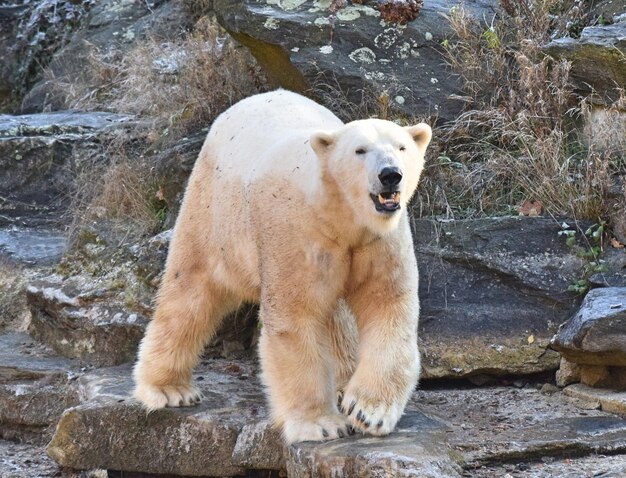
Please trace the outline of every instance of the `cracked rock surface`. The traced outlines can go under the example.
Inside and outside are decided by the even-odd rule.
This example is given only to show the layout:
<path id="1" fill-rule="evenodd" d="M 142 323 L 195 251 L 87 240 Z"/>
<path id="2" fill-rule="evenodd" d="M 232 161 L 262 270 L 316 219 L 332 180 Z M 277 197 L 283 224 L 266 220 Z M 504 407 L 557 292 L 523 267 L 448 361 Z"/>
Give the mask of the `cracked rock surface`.
<path id="1" fill-rule="evenodd" d="M 196 371 L 195 380 L 207 397 L 199 407 L 161 410 L 148 415 L 131 399 L 130 366 L 123 366 L 92 371 L 78 379 L 83 404 L 65 410 L 47 452 L 63 466 L 81 469 L 97 468 L 194 476 L 212 475 L 231 476 L 249 470 L 287 470 L 289 476 L 301 477 L 316 476 L 419 476 L 446 477 L 461 476 L 469 470 L 496 469 L 501 462 L 533 464 L 544 459 L 626 453 L 626 419 L 598 410 L 583 409 L 559 391 L 548 393 L 530 385 L 523 388 L 505 387 L 421 389 L 415 392 L 395 432 L 385 438 L 358 435 L 321 444 L 303 443 L 284 448 L 277 433 L 270 428 L 255 364 L 245 361 L 208 360 Z"/>

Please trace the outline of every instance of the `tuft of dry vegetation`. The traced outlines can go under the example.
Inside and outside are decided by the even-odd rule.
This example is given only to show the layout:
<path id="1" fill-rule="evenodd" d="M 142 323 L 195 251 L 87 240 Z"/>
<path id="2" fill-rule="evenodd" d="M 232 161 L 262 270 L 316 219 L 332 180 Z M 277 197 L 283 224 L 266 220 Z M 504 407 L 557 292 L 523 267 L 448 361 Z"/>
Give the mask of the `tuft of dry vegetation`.
<path id="1" fill-rule="evenodd" d="M 579 1 L 536 0 L 502 1 L 502 9 L 493 18 L 483 21 L 473 20 L 462 6 L 454 7 L 448 17 L 455 35 L 443 43 L 448 63 L 462 81 L 465 92 L 466 111 L 452 123 L 436 125 L 433 143 L 428 153 L 425 173 L 412 206 L 415 216 L 441 216 L 455 219 L 524 213 L 524 204 L 537 204 L 543 214 L 598 221 L 608 217 L 608 208 L 624 208 L 607 199 L 614 176 L 626 173 L 626 138 L 616 147 L 616 136 L 624 129 L 617 127 L 626 105 L 624 98 L 602 113 L 616 124 L 614 135 L 603 133 L 606 140 L 588 142 L 582 126 L 592 124 L 593 98 L 578 98 L 569 80 L 570 64 L 547 56 L 541 49 L 558 28 L 563 35 L 565 20 L 557 15 L 561 9 L 565 18 L 570 18 L 573 10 L 580 17 Z M 407 124 L 425 120 L 422 118 L 407 118 L 394 111 L 392 101 L 394 86 L 357 92 L 342 91 L 338 83 L 320 74 L 313 87 L 313 94 L 345 121 L 369 117 L 377 117 Z"/>
<path id="2" fill-rule="evenodd" d="M 342 87 L 336 79 L 323 72 L 319 72 L 311 87 L 310 94 L 328 108 L 344 122 L 348 122 L 365 118 L 376 118 L 393 121 L 399 124 L 406 125 L 413 124 L 417 122 L 428 122 L 428 118 L 419 118 L 402 114 L 392 100 L 395 96 L 400 94 L 405 95 L 405 88 L 391 80 L 387 82 L 384 86 L 375 84 L 367 89 L 347 89 Z"/>
<path id="3" fill-rule="evenodd" d="M 329 78 L 324 73 L 319 73 L 317 79 L 313 83 L 311 90 L 312 95 L 316 98 L 326 107 L 335 113 L 342 121 L 347 122 L 360 119 L 373 117 L 383 119 L 390 120 L 395 113 L 391 108 L 390 94 L 388 89 L 374 89 L 354 91 L 347 91 L 341 87 L 336 78 Z"/>
<path id="4" fill-rule="evenodd" d="M 154 152 L 168 148 L 183 138 L 204 131 L 220 113 L 237 101 L 258 92 L 263 88 L 264 80 L 248 54 L 234 44 L 213 21 L 203 16 L 197 23 L 193 32 L 177 41 L 164 41 L 154 38 L 142 42 L 133 50 L 123 55 L 92 56 L 90 71 L 75 83 L 67 83 L 57 80 L 57 90 L 63 93 L 66 107 L 84 110 L 106 109 L 122 113 L 133 113 L 144 125 L 143 130 L 130 135 L 121 135 L 110 143 L 106 156 L 110 159 L 103 165 L 96 162 L 85 167 L 76 179 L 72 211 L 75 232 L 84 221 L 109 220 L 138 234 L 157 232 L 165 220 L 168 206 L 163 196 L 163 185 L 168 181 L 157 173 Z"/>
<path id="5" fill-rule="evenodd" d="M 210 19 L 204 17 L 197 22 L 194 31 L 179 41 L 163 41 L 157 38 L 149 38 L 124 55 L 99 56 L 96 51 L 91 58 L 90 82 L 82 78 L 76 83 L 57 81 L 57 89 L 64 94 L 65 107 L 84 110 L 106 109 L 124 113 L 132 113 L 153 122 L 154 133 L 177 139 L 209 125 L 218 114 L 235 102 L 259 91 L 264 81 L 248 54 L 240 48 Z"/>
<path id="6" fill-rule="evenodd" d="M 150 41 L 142 45 L 125 57 L 121 70 L 124 80 L 119 84 L 116 98 L 112 105 L 114 109 L 139 114 L 167 127 L 166 132 L 179 137 L 207 126 L 226 108 L 240 99 L 258 92 L 260 80 L 253 68 L 250 59 L 211 22 L 205 19 L 199 22 L 194 32 L 180 44 L 172 44 Z"/>
<path id="7" fill-rule="evenodd" d="M 503 1 L 504 9 L 484 25 L 468 17 L 462 6 L 453 8 L 449 19 L 455 35 L 444 43 L 449 64 L 462 79 L 466 93 L 467 110 L 454 123 L 442 126 L 437 133 L 439 144 L 435 149 L 436 162 L 428 168 L 417 206 L 426 214 L 442 214 L 454 218 L 516 213 L 516 208 L 525 201 L 539 201 L 548 214 L 596 220 L 606 216 L 606 193 L 611 175 L 624 166 L 618 151 L 587 144 L 581 134 L 581 124 L 589 114 L 588 101 L 577 98 L 569 81 L 570 64 L 547 57 L 540 49 L 552 32 L 552 13 L 556 7 L 554 0 L 522 0 L 515 2 Z"/>
<path id="8" fill-rule="evenodd" d="M 156 174 L 149 160 L 142 157 L 134 159 L 119 151 L 106 166 L 99 167 L 95 165 L 85 169 L 76 177 L 71 213 L 74 219 L 70 232 L 72 237 L 79 231 L 85 222 L 107 220 L 113 227 L 121 231 L 127 231 L 129 236 L 140 236 L 144 234 L 153 234 L 159 231 L 165 220 L 168 212 L 168 206 L 162 195 L 162 189 L 165 179 Z"/>
<path id="9" fill-rule="evenodd" d="M 212 11 L 213 5 L 213 0 L 181 0 L 184 7 L 195 20 L 199 19 L 206 16 Z"/>

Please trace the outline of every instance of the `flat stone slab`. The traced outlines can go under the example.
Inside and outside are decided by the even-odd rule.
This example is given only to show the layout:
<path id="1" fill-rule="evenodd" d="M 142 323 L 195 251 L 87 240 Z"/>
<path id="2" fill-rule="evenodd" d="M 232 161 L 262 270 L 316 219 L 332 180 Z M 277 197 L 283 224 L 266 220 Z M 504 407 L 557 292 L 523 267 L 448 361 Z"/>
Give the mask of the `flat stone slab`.
<path id="1" fill-rule="evenodd" d="M 593 476 L 605 478 L 623 478 L 626 474 L 626 456 L 622 455 L 613 456 L 601 455 L 593 455 L 586 457 L 575 457 L 560 459 L 545 457 L 534 463 L 510 464 L 499 464 L 494 466 L 480 467 L 471 470 L 470 477 L 475 478 L 501 478 L 505 477 L 544 478 L 558 477 L 563 478 L 579 478 Z"/>
<path id="2" fill-rule="evenodd" d="M 422 353 L 423 378 L 460 378 L 479 374 L 498 375 L 526 375 L 557 369 L 561 357 L 548 347 L 560 324 L 568 320 L 577 309 L 580 299 L 566 289 L 581 273 L 584 262 L 569 249 L 560 235 L 561 225 L 549 218 L 501 217 L 485 219 L 452 221 L 412 220 L 413 235 L 420 276 L 420 311 L 419 334 Z"/>
<path id="3" fill-rule="evenodd" d="M 23 333 L 12 333 L 0 336 L 0 437 L 36 442 L 47 441 L 51 435 L 54 427 L 65 409 L 79 403 L 77 391 L 72 384 L 79 366 L 64 358 L 50 355 L 50 351 L 32 341 L 28 335 Z"/>
<path id="4" fill-rule="evenodd" d="M 58 230 L 37 228 L 37 229 L 13 226 L 5 229 L 0 229 L 0 256 L 7 256 L 11 259 L 21 263 L 30 264 L 48 264 L 59 260 L 66 249 L 67 245 L 67 234 Z"/>
<path id="5" fill-rule="evenodd" d="M 195 376 L 195 380 L 205 395 L 205 400 L 197 407 L 159 410 L 148 415 L 130 396 L 132 392 L 131 366 L 127 365 L 95 371 L 80 378 L 81 394 L 88 400 L 85 404 L 66 410 L 57 427 L 56 432 L 48 448 L 48 453 L 61 465 L 78 469 L 100 468 L 133 472 L 155 473 L 194 476 L 234 476 L 246 471 L 233 456 L 236 448 L 240 457 L 252 455 L 257 443 L 270 440 L 277 461 L 270 464 L 272 469 L 282 469 L 282 445 L 278 434 L 269 429 L 259 430 L 259 424 L 266 420 L 263 395 L 257 381 L 255 368 L 249 364 L 218 360 L 202 366 Z M 256 463 L 248 461 L 245 466 L 254 468 Z M 256 439 L 248 439 L 251 431 Z"/>
<path id="6" fill-rule="evenodd" d="M 451 428 L 446 437 L 464 467 L 468 469 L 499 462 L 511 462 L 528 463 L 546 456 L 580 455 L 603 452 L 609 449 L 613 452 L 626 452 L 626 420 L 594 409 L 582 411 L 556 388 L 546 387 L 551 393 L 543 392 L 532 386 L 522 388 L 508 387 L 495 387 L 439 390 L 417 390 L 409 408 L 417 407 L 430 416 L 440 417 Z"/>
<path id="7" fill-rule="evenodd" d="M 131 116 L 104 112 L 57 111 L 57 112 L 17 115 L 0 114 L 0 137 L 41 136 L 49 136 L 63 134 L 83 134 L 104 129 L 130 121 Z"/>
<path id="8" fill-rule="evenodd" d="M 597 403 L 602 410 L 608 412 L 626 416 L 626 391 L 621 391 L 606 389 L 593 388 L 583 384 L 574 384 L 564 388 L 564 395 L 582 400 L 588 403 Z"/>
<path id="9" fill-rule="evenodd" d="M 462 468 L 451 458 L 450 449 L 445 440 L 445 429 L 441 423 L 418 412 L 409 412 L 403 418 L 396 432 L 387 438 L 367 437 L 353 437 L 320 444 L 304 443 L 293 446 L 288 449 L 287 467 L 287 476 L 297 478 L 369 477 L 461 477 Z"/>
<path id="10" fill-rule="evenodd" d="M 255 470 L 286 470 L 289 477 L 389 476 L 459 477 L 473 469 L 495 467 L 501 462 L 532 464 L 546 457 L 581 456 L 601 453 L 626 454 L 626 420 L 597 409 L 581 409 L 555 387 L 507 387 L 419 390 L 415 392 L 396 431 L 389 436 L 381 438 L 359 435 L 320 444 L 302 443 L 284 448 L 277 432 L 269 425 L 265 402 L 254 363 L 219 359 L 204 361 L 193 376 L 207 398 L 198 407 L 161 410 L 147 415 L 130 396 L 132 388 L 130 365 L 92 371 L 78 380 L 83 404 L 67 409 L 48 448 L 49 453 L 61 466 L 78 469 L 104 469 L 140 473 L 155 473 L 192 476 L 232 476 Z"/>

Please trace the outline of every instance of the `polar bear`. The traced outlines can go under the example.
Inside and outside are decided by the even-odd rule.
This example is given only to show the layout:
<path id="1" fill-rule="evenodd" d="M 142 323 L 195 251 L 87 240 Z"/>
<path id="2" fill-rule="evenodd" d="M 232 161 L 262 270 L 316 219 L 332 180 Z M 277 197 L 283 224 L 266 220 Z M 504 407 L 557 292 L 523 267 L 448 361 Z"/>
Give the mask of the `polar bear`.
<path id="1" fill-rule="evenodd" d="M 259 348 L 262 375 L 274 423 L 281 428 L 286 443 L 335 439 L 357 430 L 379 436 L 392 432 L 418 380 L 420 361 L 417 345 L 418 301 L 418 274 L 406 204 L 415 190 L 424 164 L 424 154 L 431 137 L 431 128 L 426 124 L 404 127 L 377 118 L 343 123 L 329 110 L 298 94 L 280 90 L 244 99 L 220 115 L 212 125 L 190 177 L 175 228 L 153 318 L 142 341 L 134 371 L 135 397 L 149 409 L 194 405 L 202 396 L 192 382 L 192 371 L 205 344 L 219 326 L 223 317 L 245 302 L 260 302 L 261 334 Z"/>

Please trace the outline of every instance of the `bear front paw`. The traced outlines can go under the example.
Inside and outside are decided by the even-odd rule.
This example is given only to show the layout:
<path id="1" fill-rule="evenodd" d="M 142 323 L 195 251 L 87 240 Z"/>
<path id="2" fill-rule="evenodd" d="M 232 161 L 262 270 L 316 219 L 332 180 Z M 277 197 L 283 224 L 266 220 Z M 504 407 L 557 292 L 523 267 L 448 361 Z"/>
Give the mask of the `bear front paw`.
<path id="1" fill-rule="evenodd" d="M 323 441 L 341 438 L 354 434 L 354 430 L 349 424 L 345 417 L 339 414 L 332 414 L 319 417 L 312 420 L 304 420 L 298 419 L 285 421 L 283 428 L 283 432 L 285 440 L 288 444 L 305 441 Z"/>
<path id="2" fill-rule="evenodd" d="M 157 386 L 145 384 L 138 384 L 134 392 L 134 397 L 138 400 L 150 411 L 166 407 L 179 407 L 197 405 L 202 399 L 202 394 L 196 387 L 189 385 L 179 385 Z"/>
<path id="3" fill-rule="evenodd" d="M 347 416 L 354 427 L 363 432 L 378 436 L 382 436 L 387 435 L 392 432 L 403 411 L 403 407 L 398 404 L 388 404 L 381 400 L 374 400 L 348 391 L 344 394 L 340 395 L 339 409 L 341 413 Z"/>

